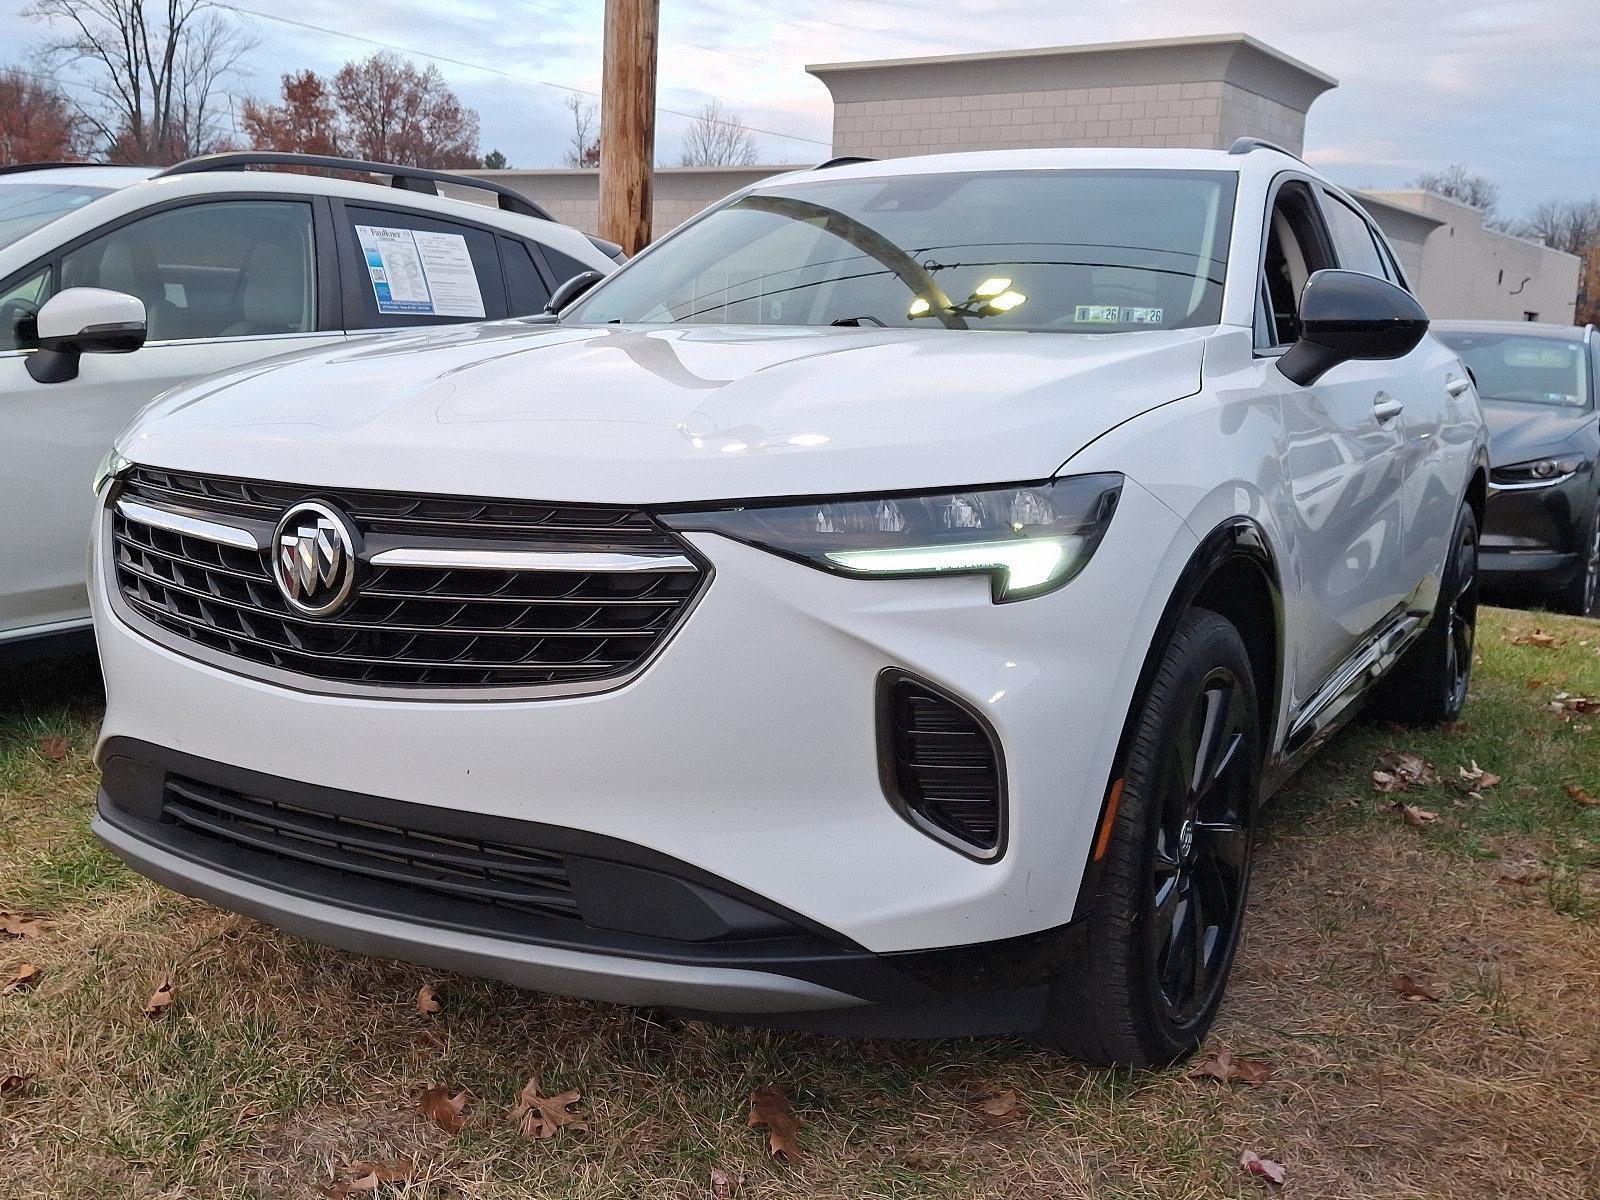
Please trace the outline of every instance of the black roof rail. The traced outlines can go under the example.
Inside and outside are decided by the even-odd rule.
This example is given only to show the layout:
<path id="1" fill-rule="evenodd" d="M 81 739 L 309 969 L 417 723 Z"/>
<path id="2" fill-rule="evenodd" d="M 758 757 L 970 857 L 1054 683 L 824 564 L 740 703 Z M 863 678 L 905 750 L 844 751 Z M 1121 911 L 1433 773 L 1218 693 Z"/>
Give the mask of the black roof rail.
<path id="1" fill-rule="evenodd" d="M 100 167 L 112 164 L 94 162 L 51 161 L 0 165 L 0 174 L 12 174 L 40 170 L 73 167 Z"/>
<path id="2" fill-rule="evenodd" d="M 437 196 L 439 182 L 488 191 L 496 195 L 499 209 L 554 222 L 552 215 L 535 202 L 502 184 L 451 172 L 328 155 L 264 151 L 246 151 L 211 154 L 185 160 L 160 172 L 159 177 L 227 170 L 238 170 L 256 166 L 285 166 L 308 167 L 389 176 L 393 188 Z"/>
<path id="3" fill-rule="evenodd" d="M 1255 150 L 1262 149 L 1275 151 L 1302 162 L 1301 156 L 1282 146 L 1265 139 L 1254 137 L 1246 136 L 1236 139 L 1230 147 L 1228 153 L 1232 155 L 1247 154 Z"/>
<path id="4" fill-rule="evenodd" d="M 822 162 L 812 169 L 819 170 L 842 166 L 880 161 L 875 158 L 867 156 L 838 156 Z"/>

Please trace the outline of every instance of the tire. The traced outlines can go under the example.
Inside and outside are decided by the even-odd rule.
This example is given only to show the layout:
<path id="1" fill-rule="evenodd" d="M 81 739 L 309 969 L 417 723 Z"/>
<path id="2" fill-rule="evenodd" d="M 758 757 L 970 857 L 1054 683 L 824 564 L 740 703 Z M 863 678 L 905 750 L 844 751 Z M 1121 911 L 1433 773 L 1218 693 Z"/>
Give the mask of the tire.
<path id="1" fill-rule="evenodd" d="M 1580 616 L 1600 617 L 1600 499 L 1597 499 L 1585 540 L 1581 540 L 1580 548 L 1585 558 L 1576 577 L 1562 592 L 1558 603 L 1562 611 Z"/>
<path id="2" fill-rule="evenodd" d="M 1250 871 L 1253 812 L 1259 793 L 1262 754 L 1259 711 L 1249 655 L 1235 626 L 1211 611 L 1193 608 L 1180 619 L 1147 692 L 1131 715 L 1132 733 L 1112 832 L 1100 869 L 1080 951 L 1052 986 L 1044 1042 L 1085 1062 L 1104 1066 L 1159 1067 L 1172 1064 L 1198 1049 L 1216 1016 L 1239 940 Z"/>
<path id="3" fill-rule="evenodd" d="M 1417 726 L 1433 725 L 1457 719 L 1465 706 L 1471 679 L 1478 601 L 1478 524 L 1471 506 L 1463 505 L 1458 517 L 1436 607 L 1429 624 L 1379 686 L 1374 698 L 1380 715 L 1401 724 Z"/>

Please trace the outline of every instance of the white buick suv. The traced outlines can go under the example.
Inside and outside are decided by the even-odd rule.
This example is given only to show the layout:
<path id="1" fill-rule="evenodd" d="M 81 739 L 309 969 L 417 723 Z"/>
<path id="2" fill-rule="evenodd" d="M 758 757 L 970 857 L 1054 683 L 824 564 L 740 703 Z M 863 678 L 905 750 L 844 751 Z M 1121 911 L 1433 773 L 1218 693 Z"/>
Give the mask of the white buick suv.
<path id="1" fill-rule="evenodd" d="M 1034 150 L 828 165 L 759 182 L 705 213 L 544 320 L 487 323 L 305 354 L 174 393 L 123 433 L 101 476 L 92 594 L 108 696 L 96 832 L 137 870 L 178 889 L 323 942 L 571 995 L 849 1035 L 1029 1034 L 1096 1063 L 1164 1064 L 1195 1049 L 1216 1013 L 1241 933 L 1257 806 L 1373 692 L 1397 720 L 1452 719 L 1468 693 L 1487 457 L 1479 401 L 1459 357 L 1434 339 L 1382 235 L 1349 197 L 1288 153 L 1249 141 L 1231 151 Z"/>

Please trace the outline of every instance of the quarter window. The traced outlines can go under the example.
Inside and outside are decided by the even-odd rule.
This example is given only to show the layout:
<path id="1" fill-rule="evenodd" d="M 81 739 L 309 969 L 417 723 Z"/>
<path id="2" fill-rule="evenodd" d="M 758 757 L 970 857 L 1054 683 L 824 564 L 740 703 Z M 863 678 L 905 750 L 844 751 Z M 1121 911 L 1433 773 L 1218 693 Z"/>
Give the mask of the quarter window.
<path id="1" fill-rule="evenodd" d="M 131 222 L 65 255 L 61 263 L 60 288 L 99 287 L 134 295 L 145 303 L 150 341 L 165 341 L 306 333 L 317 328 L 315 247 L 311 204 L 301 201 L 249 201 L 198 204 L 157 213 Z"/>
<path id="2" fill-rule="evenodd" d="M 1335 265 L 1328 239 L 1316 211 L 1309 188 L 1302 183 L 1291 182 L 1284 185 L 1277 194 L 1269 222 L 1261 302 L 1269 309 L 1258 323 L 1258 338 L 1264 338 L 1266 347 L 1281 347 L 1293 344 L 1300 335 L 1299 301 L 1302 292 L 1312 273 Z"/>
<path id="3" fill-rule="evenodd" d="M 1346 269 L 1385 279 L 1387 275 L 1370 227 L 1364 218 L 1340 198 L 1325 192 L 1325 210 L 1332 235 L 1337 247 L 1341 265 Z"/>
<path id="4" fill-rule="evenodd" d="M 51 271 L 47 266 L 0 289 L 0 352 L 19 349 L 30 344 L 32 327 L 39 308 L 50 295 Z"/>

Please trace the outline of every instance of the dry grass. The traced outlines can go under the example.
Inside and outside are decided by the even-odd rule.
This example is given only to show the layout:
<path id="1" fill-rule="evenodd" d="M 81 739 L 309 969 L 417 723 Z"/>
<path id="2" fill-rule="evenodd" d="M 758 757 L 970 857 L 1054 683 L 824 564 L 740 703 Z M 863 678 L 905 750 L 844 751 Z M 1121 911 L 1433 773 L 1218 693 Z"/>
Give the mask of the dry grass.
<path id="1" fill-rule="evenodd" d="M 43 970 L 35 988 L 0 996 L 0 1070 L 34 1077 L 0 1099 L 0 1196 L 8 1198 L 308 1198 L 359 1161 L 416 1162 L 412 1183 L 379 1194 L 433 1200 L 526 1197 L 717 1197 L 713 1169 L 730 1179 L 730 1197 L 1146 1197 L 1170 1200 L 1258 1195 L 1270 1188 L 1236 1166 L 1243 1147 L 1286 1163 L 1296 1197 L 1596 1197 L 1600 1191 L 1600 932 L 1595 892 L 1600 809 L 1581 810 L 1559 790 L 1566 779 L 1600 792 L 1600 736 L 1544 708 L 1554 689 L 1600 695 L 1600 626 L 1495 612 L 1487 620 L 1478 695 L 1463 729 L 1417 736 L 1366 726 L 1341 737 L 1274 810 L 1265 837 L 1249 939 L 1214 1044 L 1271 1061 L 1277 1072 L 1264 1087 L 1232 1090 L 1168 1075 L 1091 1074 L 1017 1042 L 869 1043 L 719 1028 L 447 976 L 438 1017 L 416 1012 L 422 970 L 328 951 L 163 891 L 123 870 L 85 836 L 95 698 L 84 679 L 29 677 L 30 695 L 0 716 L 0 905 L 55 921 L 44 937 L 0 941 L 0 972 L 29 959 Z M 1387 811 L 1368 780 L 1378 748 L 1414 749 L 1449 773 L 1474 758 L 1506 779 L 1480 800 L 1447 783 L 1407 798 L 1442 813 L 1439 822 L 1415 830 Z M 528 1142 L 506 1114 L 518 1089 L 535 1074 L 548 1094 L 577 1087 L 591 1131 Z M 776 1164 L 745 1120 L 749 1091 L 770 1080 L 786 1087 L 804 1124 L 802 1163 Z M 416 1113 L 415 1096 L 436 1082 L 471 1092 L 466 1132 L 451 1139 Z M 1006 1088 L 1022 1097 L 1023 1119 L 994 1126 L 977 1103 Z M 1541 624 L 1565 634 L 1559 651 L 1509 645 L 1505 634 Z M 1406 1002 L 1389 985 L 1401 971 L 1440 987 L 1440 1003 Z M 179 997 L 162 1019 L 141 1015 L 150 991 L 170 973 Z M 72 751 L 58 763 L 35 749 L 43 734 L 67 734 Z"/>

